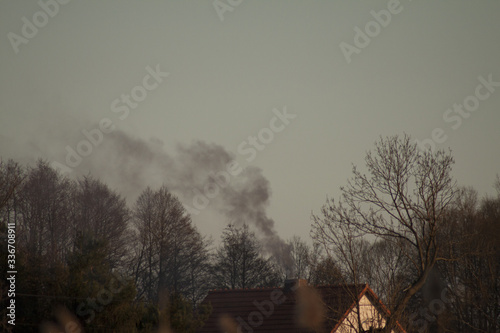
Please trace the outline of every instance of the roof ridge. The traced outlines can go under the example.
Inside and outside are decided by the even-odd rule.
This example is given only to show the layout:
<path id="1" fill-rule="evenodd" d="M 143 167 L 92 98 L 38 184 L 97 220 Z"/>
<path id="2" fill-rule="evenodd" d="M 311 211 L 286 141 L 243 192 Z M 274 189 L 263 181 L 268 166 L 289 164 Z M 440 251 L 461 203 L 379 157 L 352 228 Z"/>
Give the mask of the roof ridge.
<path id="1" fill-rule="evenodd" d="M 277 289 L 284 289 L 284 286 L 271 286 L 261 287 L 257 286 L 257 287 L 231 288 L 219 288 L 209 289 L 209 291 L 227 291 L 248 290 L 256 290 Z M 317 287 L 362 287 L 363 289 L 368 285 L 369 287 L 369 283 L 362 283 L 354 284 L 356 283 L 344 284 L 341 283 L 337 284 L 308 284 L 308 286 Z"/>
<path id="2" fill-rule="evenodd" d="M 267 290 L 282 289 L 282 287 L 256 287 L 252 288 L 236 288 L 232 289 L 230 288 L 210 289 L 209 292 L 227 292 L 246 291 L 256 291 L 260 290 L 264 291 Z"/>

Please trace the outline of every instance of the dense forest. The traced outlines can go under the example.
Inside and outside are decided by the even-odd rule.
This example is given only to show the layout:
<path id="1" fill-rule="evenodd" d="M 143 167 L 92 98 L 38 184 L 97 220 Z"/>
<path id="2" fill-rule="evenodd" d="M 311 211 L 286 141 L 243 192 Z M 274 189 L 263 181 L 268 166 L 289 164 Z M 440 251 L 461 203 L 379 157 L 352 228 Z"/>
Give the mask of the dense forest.
<path id="1" fill-rule="evenodd" d="M 310 285 L 368 283 L 392 312 L 388 327 L 398 321 L 410 332 L 500 332 L 500 178 L 492 182 L 498 195 L 482 197 L 472 188 L 459 186 L 452 176 L 453 156 L 443 151 L 422 153 L 408 137 L 393 137 L 380 140 L 367 155 L 363 168 L 353 168 L 353 173 L 338 200 L 328 199 L 320 212 L 312 214 L 310 235 L 295 236 L 287 241 L 282 252 L 269 253 L 250 224 L 228 221 L 220 240 L 216 242 L 199 232 L 180 200 L 164 186 L 144 189 L 133 205 L 128 205 L 125 197 L 110 188 L 105 182 L 90 175 L 75 179 L 64 176 L 42 159 L 33 165 L 22 165 L 12 160 L 0 160 L 0 246 L 1 331 L 9 332 L 7 309 L 9 284 L 6 266 L 8 259 L 8 225 L 16 224 L 15 265 L 17 272 L 15 292 L 16 306 L 16 332 L 32 332 L 59 327 L 57 331 L 72 331 L 66 324 L 71 317 L 88 332 L 154 332 L 163 324 L 177 332 L 196 332 L 212 310 L 202 302 L 209 289 L 281 286 L 286 278 L 305 278 Z"/>

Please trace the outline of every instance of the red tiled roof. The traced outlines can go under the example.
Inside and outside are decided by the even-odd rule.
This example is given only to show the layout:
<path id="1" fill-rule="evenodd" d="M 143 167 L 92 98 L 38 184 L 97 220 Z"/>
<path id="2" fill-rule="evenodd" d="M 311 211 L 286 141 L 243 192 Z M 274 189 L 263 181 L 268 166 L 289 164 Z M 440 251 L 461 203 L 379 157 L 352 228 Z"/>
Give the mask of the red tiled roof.
<path id="1" fill-rule="evenodd" d="M 219 325 L 219 318 L 223 315 L 227 315 L 235 319 L 237 324 L 241 325 L 242 333 L 259 332 L 292 332 L 301 333 L 310 332 L 310 330 L 300 328 L 297 323 L 296 306 L 297 295 L 294 291 L 281 288 L 257 288 L 255 289 L 220 290 L 210 291 L 203 303 L 211 303 L 213 309 L 211 314 L 199 333 L 210 333 L 221 332 Z M 359 285 L 337 286 L 315 286 L 326 306 L 326 319 L 324 323 L 324 332 L 331 332 L 353 307 L 356 296 L 360 299 L 367 291 L 374 296 L 377 302 L 376 296 L 366 284 Z"/>

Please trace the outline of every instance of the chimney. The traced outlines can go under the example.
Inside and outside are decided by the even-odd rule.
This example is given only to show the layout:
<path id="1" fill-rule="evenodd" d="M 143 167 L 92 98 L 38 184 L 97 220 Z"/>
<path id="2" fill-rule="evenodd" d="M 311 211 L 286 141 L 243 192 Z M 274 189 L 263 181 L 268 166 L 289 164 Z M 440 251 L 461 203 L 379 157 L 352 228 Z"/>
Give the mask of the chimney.
<path id="1" fill-rule="evenodd" d="M 308 284 L 306 279 L 286 279 L 284 283 L 284 289 L 283 287 L 284 292 L 295 291 L 296 291 L 296 289 L 302 286 L 307 286 Z"/>

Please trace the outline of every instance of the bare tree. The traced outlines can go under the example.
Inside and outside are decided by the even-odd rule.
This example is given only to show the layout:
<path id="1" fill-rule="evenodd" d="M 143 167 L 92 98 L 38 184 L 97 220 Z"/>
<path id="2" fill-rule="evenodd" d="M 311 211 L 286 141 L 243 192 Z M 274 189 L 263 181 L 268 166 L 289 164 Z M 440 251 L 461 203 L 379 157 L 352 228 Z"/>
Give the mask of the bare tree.
<path id="1" fill-rule="evenodd" d="M 35 266 L 40 265 L 43 256 L 46 260 L 45 265 L 63 261 L 65 257 L 71 248 L 70 207 L 70 202 L 72 187 L 72 183 L 49 166 L 47 162 L 39 160 L 35 167 L 28 169 L 27 176 L 20 193 L 20 200 L 16 209 L 21 217 L 19 222 L 17 240 L 29 251 L 29 258 Z"/>
<path id="2" fill-rule="evenodd" d="M 11 160 L 5 162 L 0 159 L 0 211 L 3 211 L 3 208 L 9 204 L 9 203 L 14 197 L 16 193 L 19 189 L 25 177 L 24 173 L 19 164 Z M 5 220 L 5 222 L 9 222 L 8 216 L 2 214 L 2 216 Z M 3 212 L 7 214 L 7 211 Z"/>
<path id="3" fill-rule="evenodd" d="M 312 285 L 336 285 L 341 283 L 346 280 L 343 279 L 341 271 L 337 264 L 333 258 L 329 256 L 323 256 L 312 264 L 310 276 L 308 280 L 310 281 Z"/>
<path id="4" fill-rule="evenodd" d="M 340 283 L 351 302 L 355 304 L 354 312 L 355 316 L 346 318 L 345 325 L 357 332 L 363 332 L 364 328 L 364 323 L 361 317 L 360 301 L 358 297 L 364 287 L 365 280 L 362 274 L 366 269 L 362 265 L 371 263 L 365 263 L 363 256 L 369 246 L 369 242 L 362 238 L 363 234 L 352 225 L 344 223 L 338 223 L 334 226 L 330 225 L 333 229 L 325 230 L 316 226 L 321 223 L 321 218 L 313 215 L 313 221 L 315 221 L 313 228 L 313 236 L 316 241 L 323 246 L 329 259 L 337 263 L 337 266 L 340 271 Z M 329 310 L 338 317 L 342 317 L 343 313 L 335 313 L 339 310 L 331 306 Z M 323 210 L 324 217 L 332 218 L 327 210 Z"/>
<path id="5" fill-rule="evenodd" d="M 207 243 L 192 223 L 191 219 L 178 199 L 163 186 L 157 192 L 148 188 L 141 194 L 137 201 L 134 212 L 134 221 L 137 231 L 136 257 L 134 271 L 140 296 L 145 297 L 148 301 L 157 302 L 161 293 L 166 290 L 171 293 L 188 294 L 193 302 L 201 297 L 197 286 L 204 275 L 195 276 L 200 272 L 200 267 L 207 256 Z"/>
<path id="6" fill-rule="evenodd" d="M 211 239 L 208 239 L 198 233 L 193 233 L 194 238 L 191 243 L 192 247 L 190 248 L 189 259 L 186 271 L 187 279 L 186 277 L 187 283 L 185 293 L 186 298 L 191 302 L 192 306 L 197 306 L 205 297 L 210 287 L 208 282 L 210 279 L 210 271 L 211 265 L 209 249 L 211 243 Z"/>
<path id="7" fill-rule="evenodd" d="M 271 260 L 276 272 L 280 275 L 283 281 L 287 279 L 297 279 L 297 278 L 310 280 L 314 268 L 317 264 L 320 258 L 321 249 L 318 244 L 310 245 L 300 237 L 295 235 L 284 244 L 283 248 L 272 256 Z"/>
<path id="8" fill-rule="evenodd" d="M 383 301 L 386 305 L 391 305 L 395 303 L 400 294 L 414 277 L 414 272 L 408 259 L 402 250 L 405 244 L 396 245 L 392 242 L 382 239 L 375 241 L 366 248 L 363 255 L 362 275 L 365 280 Z"/>
<path id="9" fill-rule="evenodd" d="M 79 232 L 87 233 L 106 242 L 108 249 L 107 258 L 111 268 L 119 267 L 125 257 L 130 237 L 128 230 L 129 211 L 126 205 L 125 199 L 118 194 L 109 189 L 107 185 L 89 175 L 79 181 L 73 192 L 73 204 L 72 217 L 74 237 Z"/>
<path id="10" fill-rule="evenodd" d="M 276 285 L 278 278 L 277 274 L 273 271 L 270 259 L 265 259 L 261 254 L 261 247 L 257 241 L 255 234 L 251 232 L 245 223 L 240 229 L 230 223 L 225 229 L 222 236 L 222 243 L 216 252 L 212 269 L 213 285 L 218 288 L 228 288 L 232 289 L 239 288 L 250 288 L 258 286 Z"/>
<path id="11" fill-rule="evenodd" d="M 18 281 L 17 285 L 24 293 L 36 295 L 58 294 L 63 290 L 66 281 L 64 277 L 64 261 L 67 255 L 71 251 L 70 202 L 72 183 L 50 167 L 47 162 L 40 160 L 35 166 L 27 168 L 25 180 L 5 207 L 7 211 L 5 216 L 16 223 L 16 270 L 25 272 L 24 278 Z M 50 302 L 42 298 L 33 298 L 19 297 L 16 302 L 25 314 L 24 319 L 29 321 L 41 317 L 50 312 Z"/>
<path id="12" fill-rule="evenodd" d="M 5 265 L 8 259 L 13 259 L 7 251 L 8 227 L 9 223 L 17 224 L 17 211 L 15 208 L 18 201 L 19 203 L 19 191 L 22 185 L 22 182 L 25 176 L 24 172 L 18 164 L 11 160 L 5 162 L 0 159 L 0 247 L 0 258 Z M 8 324 L 9 317 L 7 317 L 8 296 L 9 284 L 7 281 L 6 270 L 1 270 L 0 291 L 0 314 L 2 318 L 0 321 L 0 331 L 7 332 L 12 332 L 13 326 Z"/>
<path id="13" fill-rule="evenodd" d="M 408 135 L 402 137 L 396 136 L 378 140 L 373 151 L 368 152 L 365 159 L 368 176 L 353 166 L 353 176 L 348 182 L 347 186 L 341 188 L 342 195 L 338 202 L 328 200 L 322 211 L 323 217 L 314 219 L 314 231 L 326 240 L 332 239 L 339 228 L 352 232 L 354 237 L 368 235 L 387 240 L 400 248 L 410 262 L 416 274 L 414 280 L 407 284 L 401 294 L 392 306 L 392 315 L 388 318 L 386 329 L 389 331 L 395 327 L 398 319 L 402 316 L 409 301 L 424 284 L 436 262 L 444 258 L 440 257 L 442 246 L 438 241 L 437 236 L 448 211 L 448 207 L 455 194 L 455 183 L 450 174 L 454 161 L 451 155 L 442 151 L 433 152 L 429 151 L 420 152 Z"/>
<path id="14" fill-rule="evenodd" d="M 310 274 L 311 262 L 313 254 L 310 246 L 298 236 L 293 236 L 288 242 L 290 254 L 293 262 L 293 276 L 296 278 L 307 278 Z"/>
<path id="15" fill-rule="evenodd" d="M 450 308 L 453 325 L 448 324 L 447 327 L 459 331 L 486 332 L 496 332 L 500 330 L 500 242 L 498 236 L 500 229 L 500 190 L 496 198 L 487 197 L 479 201 L 477 193 L 473 188 L 461 188 L 450 212 L 447 228 L 443 231 L 441 237 L 449 240 L 447 249 L 448 255 L 452 259 L 439 264 L 439 269 L 449 287 L 447 290 L 446 305 Z"/>

